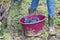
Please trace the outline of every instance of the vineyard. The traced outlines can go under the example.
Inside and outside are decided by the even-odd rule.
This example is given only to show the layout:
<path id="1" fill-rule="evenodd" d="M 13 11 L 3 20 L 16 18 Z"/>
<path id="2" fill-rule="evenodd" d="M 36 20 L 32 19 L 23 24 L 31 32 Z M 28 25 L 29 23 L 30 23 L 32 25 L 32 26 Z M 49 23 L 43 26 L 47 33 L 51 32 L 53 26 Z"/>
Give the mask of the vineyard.
<path id="1" fill-rule="evenodd" d="M 40 36 L 36 37 L 32 36 L 33 37 L 26 37 L 24 34 L 23 28 L 22 27 L 20 23 L 19 24 L 19 19 L 23 16 L 27 15 L 28 13 L 28 8 L 29 8 L 31 4 L 31 0 L 22 0 L 20 4 L 17 2 L 13 3 L 15 4 L 11 6 L 10 0 L 4 0 L 3 6 L 7 8 L 5 9 L 9 10 L 6 12 L 6 15 L 7 19 L 2 21 L 2 24 L 0 26 L 1 26 L 3 30 L 2 31 L 3 35 L 0 40 L 47 40 L 49 35 L 48 32 L 48 15 L 47 17 L 48 13 L 47 8 L 46 0 L 40 0 L 39 3 L 38 7 L 36 11 L 36 13 L 40 13 L 45 15 L 46 17 L 45 25 L 42 31 L 42 34 Z M 56 30 L 56 33 L 58 37 L 54 38 L 56 37 L 52 37 L 51 40 L 60 40 L 59 36 L 60 38 L 60 30 L 59 32 L 60 28 L 60 16 L 59 18 L 60 14 L 60 0 L 55 0 L 55 6 L 56 6 L 54 18 L 54 26 Z M 3 1 L 0 0 L 0 1 L 1 2 Z M 1 33 L 0 35 L 2 35 Z M 7 25 L 6 26 L 6 24 L 7 24 Z"/>

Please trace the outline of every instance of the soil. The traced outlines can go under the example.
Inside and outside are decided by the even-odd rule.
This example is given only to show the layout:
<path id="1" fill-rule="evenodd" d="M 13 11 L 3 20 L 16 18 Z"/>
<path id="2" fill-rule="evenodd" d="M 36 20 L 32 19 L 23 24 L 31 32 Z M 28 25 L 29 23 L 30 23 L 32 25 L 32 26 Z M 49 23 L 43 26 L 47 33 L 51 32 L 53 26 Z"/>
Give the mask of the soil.
<path id="1" fill-rule="evenodd" d="M 33 37 L 35 36 L 29 36 L 31 37 L 27 36 L 24 36 L 22 32 L 22 31 L 15 33 L 15 36 L 11 36 L 14 37 L 10 40 L 48 40 L 48 36 L 47 38 L 46 35 L 43 33 L 48 32 L 47 26 L 46 28 L 45 26 L 43 30 L 45 31 L 42 31 L 41 35 L 37 36 Z M 51 36 L 50 40 L 60 40 L 60 30 L 59 32 L 60 29 L 56 29 L 56 36 Z M 58 26 L 57 25 L 57 27 L 58 27 Z M 14 28 L 14 30 L 15 30 L 15 29 Z M 13 32 L 13 34 L 14 34 L 14 33 Z"/>

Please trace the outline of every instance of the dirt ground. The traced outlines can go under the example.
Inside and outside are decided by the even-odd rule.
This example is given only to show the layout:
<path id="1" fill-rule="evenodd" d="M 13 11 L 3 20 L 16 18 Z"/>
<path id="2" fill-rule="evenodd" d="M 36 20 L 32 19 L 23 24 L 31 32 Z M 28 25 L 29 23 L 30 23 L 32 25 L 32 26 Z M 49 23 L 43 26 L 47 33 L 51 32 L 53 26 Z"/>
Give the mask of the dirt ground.
<path id="1" fill-rule="evenodd" d="M 18 29 L 14 29 L 15 28 L 11 29 L 10 36 L 12 37 L 9 40 L 48 40 L 48 28 L 47 27 L 44 27 L 44 29 L 42 30 L 42 32 L 40 36 L 36 36 L 34 37 L 34 36 L 30 36 L 29 38 L 28 36 L 24 36 L 21 30 L 18 30 Z M 55 29 L 56 29 L 56 36 L 51 36 L 50 40 L 60 40 L 60 31 L 59 31 L 60 29 L 59 26 L 56 26 Z M 5 40 L 4 38 L 2 40 Z M 18 32 L 16 30 L 18 30 Z M 1 40 L 1 39 L 0 40 Z"/>
<path id="2" fill-rule="evenodd" d="M 60 33 L 59 29 L 60 31 L 59 26 L 57 26 L 55 27 L 56 31 L 56 36 L 52 36 L 50 37 L 52 38 L 48 39 L 49 34 L 48 36 L 48 29 L 49 28 L 45 27 L 44 28 L 42 31 L 40 36 L 35 36 L 37 37 L 31 36 L 33 37 L 24 36 L 22 33 L 19 37 L 19 35 L 14 38 L 14 40 L 60 40 Z"/>
<path id="3" fill-rule="evenodd" d="M 41 30 L 41 34 L 38 36 L 34 36 L 36 37 L 32 36 L 28 37 L 30 36 L 24 36 L 23 32 L 19 29 L 14 27 L 11 27 L 10 32 L 5 33 L 4 37 L 5 36 L 6 37 L 0 38 L 0 40 L 48 40 L 48 36 L 49 36 L 48 31 L 48 26 L 46 24 L 43 28 L 43 30 Z M 49 39 L 52 40 L 60 40 L 60 26 L 55 25 L 54 28 L 55 26 L 56 32 L 56 36 L 51 36 L 51 38 L 49 37 Z"/>

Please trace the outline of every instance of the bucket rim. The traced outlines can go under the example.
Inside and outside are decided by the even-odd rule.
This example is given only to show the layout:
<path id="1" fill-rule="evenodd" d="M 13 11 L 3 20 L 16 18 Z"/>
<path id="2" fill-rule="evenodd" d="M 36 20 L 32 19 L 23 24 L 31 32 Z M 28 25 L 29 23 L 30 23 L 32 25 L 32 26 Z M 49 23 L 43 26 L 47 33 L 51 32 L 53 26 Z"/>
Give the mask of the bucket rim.
<path id="1" fill-rule="evenodd" d="M 44 21 L 46 18 L 47 17 L 43 14 L 29 14 L 22 17 L 22 18 L 29 15 L 41 15 L 45 17 L 44 19 L 36 22 L 30 23 L 24 23 L 20 21 L 21 19 L 20 17 L 19 22 L 19 23 L 24 24 L 34 24 Z"/>

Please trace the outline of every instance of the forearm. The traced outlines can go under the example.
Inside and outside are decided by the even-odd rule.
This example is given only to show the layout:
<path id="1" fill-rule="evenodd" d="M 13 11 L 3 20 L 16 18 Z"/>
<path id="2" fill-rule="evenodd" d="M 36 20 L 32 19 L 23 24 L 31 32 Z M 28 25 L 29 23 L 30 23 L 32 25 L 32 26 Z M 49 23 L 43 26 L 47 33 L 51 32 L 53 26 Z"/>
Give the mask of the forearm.
<path id="1" fill-rule="evenodd" d="M 4 0 L 2 0 L 2 7 L 4 3 Z"/>
<path id="2" fill-rule="evenodd" d="M 55 4 L 54 0 L 47 0 L 47 1 L 48 13 L 49 16 L 53 16 L 55 12 Z"/>

